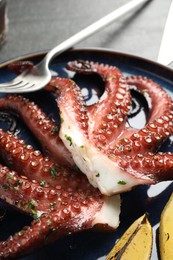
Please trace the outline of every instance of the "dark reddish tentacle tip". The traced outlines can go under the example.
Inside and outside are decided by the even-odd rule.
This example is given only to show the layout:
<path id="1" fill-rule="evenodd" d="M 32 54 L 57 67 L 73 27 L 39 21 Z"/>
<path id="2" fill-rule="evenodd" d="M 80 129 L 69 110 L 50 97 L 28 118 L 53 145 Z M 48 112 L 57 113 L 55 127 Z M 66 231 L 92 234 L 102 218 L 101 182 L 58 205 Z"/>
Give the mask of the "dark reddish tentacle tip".
<path id="1" fill-rule="evenodd" d="M 34 66 L 33 62 L 27 61 L 19 61 L 12 63 L 8 65 L 8 69 L 12 71 L 14 73 L 18 75 L 19 74 L 20 74 L 26 70 L 31 70 Z"/>
<path id="2" fill-rule="evenodd" d="M 91 63 L 88 61 L 79 60 L 75 60 L 75 61 L 68 62 L 66 66 L 67 69 L 73 71 L 77 72 L 78 73 L 88 74 L 96 72 L 94 68 L 92 67 L 92 63 Z"/>

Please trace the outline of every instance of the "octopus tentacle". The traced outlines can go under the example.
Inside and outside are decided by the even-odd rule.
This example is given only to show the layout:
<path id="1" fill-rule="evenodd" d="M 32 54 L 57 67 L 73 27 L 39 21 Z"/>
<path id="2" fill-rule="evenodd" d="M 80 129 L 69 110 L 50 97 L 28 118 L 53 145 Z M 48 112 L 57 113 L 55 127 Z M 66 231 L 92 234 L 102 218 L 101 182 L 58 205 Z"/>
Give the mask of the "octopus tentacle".
<path id="1" fill-rule="evenodd" d="M 15 170 L 21 174 L 19 175 L 24 175 L 28 177 L 29 180 L 35 180 L 39 182 L 43 185 L 51 184 L 52 186 L 61 185 L 68 185 L 73 187 L 75 183 L 81 183 L 81 187 L 86 185 L 86 181 L 83 175 L 76 172 L 72 169 L 65 167 L 59 166 L 57 162 L 55 163 L 48 157 L 43 157 L 40 151 L 36 150 L 30 145 L 26 145 L 23 140 L 19 140 L 17 136 L 14 136 L 10 133 L 6 133 L 0 128 L 0 153 L 3 158 L 7 163 L 9 167 Z M 76 182 L 75 181 L 76 178 Z"/>
<path id="2" fill-rule="evenodd" d="M 87 61 L 75 61 L 67 63 L 67 68 L 74 71 L 78 73 L 83 73 L 87 74 L 96 73 L 100 75 L 105 83 L 105 90 L 101 98 L 97 103 L 90 107 L 89 112 L 89 122 L 88 120 L 89 128 L 89 134 L 99 145 L 104 147 L 114 141 L 124 127 L 125 122 L 124 120 L 127 116 L 128 111 L 129 113 L 131 99 L 129 90 L 125 80 L 123 79 L 122 74 L 119 69 L 114 66 L 110 66 L 103 64 L 96 63 Z"/>
<path id="3" fill-rule="evenodd" d="M 33 250 L 40 247 L 42 245 L 48 244 L 49 241 L 53 241 L 56 236 L 56 239 L 60 238 L 65 235 L 76 232 L 77 230 L 72 225 L 66 226 L 68 222 L 67 222 L 65 218 L 64 222 L 58 215 L 54 214 L 44 214 L 38 219 L 33 221 L 30 226 L 25 227 L 14 235 L 10 237 L 5 241 L 4 242 L 0 242 L 0 259 L 6 259 L 18 257 L 31 251 L 31 247 Z"/>
<path id="4" fill-rule="evenodd" d="M 11 171 L 6 167 L 2 167 L 4 166 L 0 165 L 0 198 L 4 200 L 7 203 L 13 206 L 15 205 L 15 207 L 21 211 L 25 212 L 36 217 L 37 217 L 43 212 L 52 210 L 51 209 L 50 205 L 51 205 L 50 201 L 55 203 L 55 207 L 58 207 L 57 206 L 55 199 L 55 195 L 57 198 L 57 194 L 58 192 L 56 190 L 49 186 L 45 187 L 39 186 L 39 184 L 36 180 L 29 181 L 27 177 L 25 176 L 18 176 L 18 175 L 15 171 Z M 42 201 L 42 203 L 38 203 L 38 201 Z"/>
<path id="5" fill-rule="evenodd" d="M 68 126 L 69 130 L 72 126 L 73 125 L 70 125 L 71 120 L 73 117 L 73 120 L 81 130 L 85 136 L 88 136 L 88 119 L 87 108 L 82 96 L 79 86 L 73 81 L 69 79 L 65 78 L 59 78 L 57 77 L 52 80 L 46 87 L 47 90 L 51 90 L 61 95 L 58 98 L 58 102 L 59 104 L 63 104 L 59 106 L 61 119 L 61 124 L 63 124 L 69 122 Z M 72 118 L 66 118 L 67 114 L 69 113 L 65 113 L 60 109 L 62 108 L 64 110 L 69 111 L 71 115 Z M 68 139 L 68 136 L 65 137 Z"/>
<path id="6" fill-rule="evenodd" d="M 65 187 L 57 186 L 56 188 L 39 186 L 39 183 L 35 181 L 30 181 L 24 176 L 20 176 L 14 171 L 11 172 L 7 167 L 0 166 L 0 198 L 4 200 L 9 204 L 14 205 L 19 209 L 34 216 L 36 220 L 32 222 L 31 227 L 26 227 L 4 242 L 0 242 L 0 253 L 1 259 L 12 256 L 19 256 L 19 254 L 25 251 L 29 247 L 35 247 L 45 240 L 42 239 L 45 238 L 47 243 L 62 236 L 66 235 L 71 232 L 75 232 L 92 228 L 95 224 L 108 225 L 111 223 L 112 227 L 118 225 L 118 220 L 110 221 L 109 216 L 106 219 L 105 210 L 105 206 L 107 209 L 107 204 L 113 203 L 116 210 L 119 206 L 119 197 L 116 197 L 108 199 L 86 182 L 82 188 L 79 184 L 74 187 L 64 186 Z"/>
<path id="7" fill-rule="evenodd" d="M 11 95 L 13 96 L 8 96 L 0 99 L 0 109 L 11 110 L 17 112 L 22 118 L 27 125 L 35 136 L 40 140 L 41 140 L 41 144 L 45 152 L 59 162 L 59 164 L 64 165 L 68 165 L 70 166 L 74 164 L 74 163 L 69 152 L 68 151 L 64 146 L 58 135 L 59 129 L 55 122 L 51 121 L 41 110 L 34 102 L 31 102 L 27 99 L 21 96 L 17 96 Z"/>
<path id="8" fill-rule="evenodd" d="M 75 180 L 78 184 L 76 185 L 70 186 L 70 190 L 68 190 L 67 185 L 60 185 L 55 187 L 47 186 L 40 186 L 40 183 L 34 180 L 30 181 L 28 179 L 26 176 L 20 176 L 15 172 L 10 170 L 6 167 L 0 166 L 0 198 L 4 200 L 9 204 L 14 205 L 19 209 L 37 217 L 39 217 L 42 213 L 59 211 L 59 217 L 63 218 L 61 215 L 65 209 L 73 214 L 73 209 L 75 212 L 75 204 L 78 203 L 78 216 L 83 211 L 82 207 L 88 208 L 94 204 L 97 209 L 97 207 L 101 208 L 103 204 L 103 196 L 99 191 L 95 189 L 85 180 L 85 185 L 79 186 L 79 183 L 77 179 Z M 90 206 L 87 204 L 90 200 Z"/>
<path id="9" fill-rule="evenodd" d="M 136 154 L 134 157 L 126 156 L 121 160 L 119 165 L 122 169 L 126 171 L 131 172 L 136 175 L 140 175 L 149 176 L 151 180 L 151 183 L 155 184 L 156 183 L 162 181 L 172 180 L 173 178 L 173 154 L 169 152 L 168 153 L 164 153 L 160 152 L 156 154 L 148 152 L 149 153 L 141 154 Z"/>
<path id="10" fill-rule="evenodd" d="M 8 65 L 8 69 L 12 71 L 14 73 L 18 75 L 27 70 L 31 70 L 34 66 L 34 63 L 30 61 L 16 61 L 18 62 L 11 63 Z"/>
<path id="11" fill-rule="evenodd" d="M 156 83 L 151 80 L 144 77 L 138 76 L 132 76 L 126 78 L 127 84 L 130 85 L 134 85 L 139 91 L 143 92 L 148 95 L 151 100 L 151 106 L 149 118 L 147 122 L 146 126 L 139 130 L 134 129 L 129 127 L 122 132 L 122 134 L 119 138 L 117 145 L 112 148 L 114 149 L 108 149 L 107 154 L 113 154 L 115 155 L 119 154 L 132 155 L 136 153 L 145 153 L 146 150 L 152 152 L 159 148 L 159 147 L 163 142 L 169 135 L 173 134 L 173 102 L 168 94 Z M 161 99 L 163 105 L 158 107 L 158 102 L 159 104 Z"/>
<path id="12" fill-rule="evenodd" d="M 149 96 L 151 104 L 150 115 L 148 121 L 148 123 L 152 122 L 155 117 L 159 118 L 160 117 L 161 117 L 163 113 L 168 112 L 172 109 L 172 102 L 171 98 L 166 91 L 162 88 L 155 82 L 153 80 L 149 79 L 147 77 L 137 76 L 133 76 L 135 75 L 124 78 L 129 86 L 134 86 L 145 95 Z M 157 106 L 161 99 L 162 101 L 162 102 L 159 107 Z"/>

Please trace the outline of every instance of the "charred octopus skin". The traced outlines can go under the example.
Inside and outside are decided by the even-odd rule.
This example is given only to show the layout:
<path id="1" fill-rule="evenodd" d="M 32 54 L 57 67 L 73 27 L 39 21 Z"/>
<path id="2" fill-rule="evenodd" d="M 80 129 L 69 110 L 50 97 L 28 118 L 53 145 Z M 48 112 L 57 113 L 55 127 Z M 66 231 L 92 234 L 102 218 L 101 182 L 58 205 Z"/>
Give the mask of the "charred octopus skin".
<path id="1" fill-rule="evenodd" d="M 58 89 L 59 95 L 57 99 L 57 103 L 60 110 L 63 123 L 61 124 L 60 133 L 60 137 L 72 155 L 74 161 L 81 171 L 85 173 L 92 185 L 100 189 L 101 193 L 109 195 L 126 191 L 137 185 L 146 184 L 153 184 L 159 181 L 172 179 L 172 155 L 168 154 L 155 153 L 165 139 L 173 133 L 173 104 L 171 99 L 167 93 L 156 83 L 146 78 L 133 76 L 123 79 L 120 71 L 114 67 L 90 62 L 79 62 L 75 61 L 68 64 L 68 69 L 82 73 L 99 73 L 105 81 L 105 91 L 100 99 L 95 105 L 88 109 L 84 101 L 79 87 L 71 80 L 58 78 L 54 79 L 53 83 Z M 152 105 L 149 117 L 145 127 L 139 130 L 132 128 L 128 125 L 127 114 L 129 112 L 130 104 L 129 86 L 134 85 L 142 93 L 147 93 L 151 100 Z M 160 100 L 162 100 L 162 107 L 160 107 Z"/>

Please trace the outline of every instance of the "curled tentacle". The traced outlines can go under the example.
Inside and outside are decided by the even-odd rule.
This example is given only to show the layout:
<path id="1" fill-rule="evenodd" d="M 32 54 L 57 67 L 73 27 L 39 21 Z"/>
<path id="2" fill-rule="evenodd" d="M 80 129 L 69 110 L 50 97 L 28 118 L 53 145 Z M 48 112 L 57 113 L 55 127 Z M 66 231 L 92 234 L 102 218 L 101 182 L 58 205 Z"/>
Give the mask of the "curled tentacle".
<path id="1" fill-rule="evenodd" d="M 147 121 L 146 126 L 139 130 L 134 129 L 129 127 L 120 135 L 118 144 L 112 148 L 108 150 L 108 154 L 114 154 L 115 156 L 119 154 L 132 155 L 136 153 L 144 154 L 146 150 L 152 152 L 159 148 L 163 142 L 169 135 L 173 134 L 173 103 L 169 95 L 156 83 L 149 79 L 143 77 L 137 76 L 132 76 L 127 78 L 126 77 L 127 85 L 134 86 L 140 91 L 147 95 L 151 103 L 151 107 L 149 117 Z M 162 105 L 157 105 L 160 104 L 160 100 L 162 100 Z"/>

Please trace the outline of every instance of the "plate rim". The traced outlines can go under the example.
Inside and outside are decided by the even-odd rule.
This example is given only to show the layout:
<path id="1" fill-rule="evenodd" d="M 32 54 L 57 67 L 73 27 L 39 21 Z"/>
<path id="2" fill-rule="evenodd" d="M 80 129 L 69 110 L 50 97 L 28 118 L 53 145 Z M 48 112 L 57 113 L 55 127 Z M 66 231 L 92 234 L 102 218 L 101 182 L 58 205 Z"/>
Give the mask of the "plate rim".
<path id="1" fill-rule="evenodd" d="M 149 63 L 156 66 L 171 72 L 172 74 L 173 72 L 173 68 L 170 67 L 162 64 L 158 62 L 153 60 L 139 55 L 133 54 L 129 52 L 125 52 L 117 51 L 111 48 L 93 47 L 84 47 L 80 48 L 72 48 L 67 50 L 60 54 L 59 55 L 59 56 L 64 55 L 69 52 L 69 53 L 88 52 L 86 51 L 93 52 L 101 53 L 102 52 L 108 54 L 112 54 L 121 56 L 125 57 L 129 57 L 132 59 L 140 60 L 140 61 L 144 62 Z M 24 54 L 14 57 L 10 58 L 7 60 L 0 63 L 0 69 L 1 69 L 13 62 L 21 60 L 35 58 L 40 57 L 47 54 L 51 49 L 47 49 L 49 50 L 40 50 Z M 56 58 L 57 57 L 53 58 L 56 59 Z"/>

